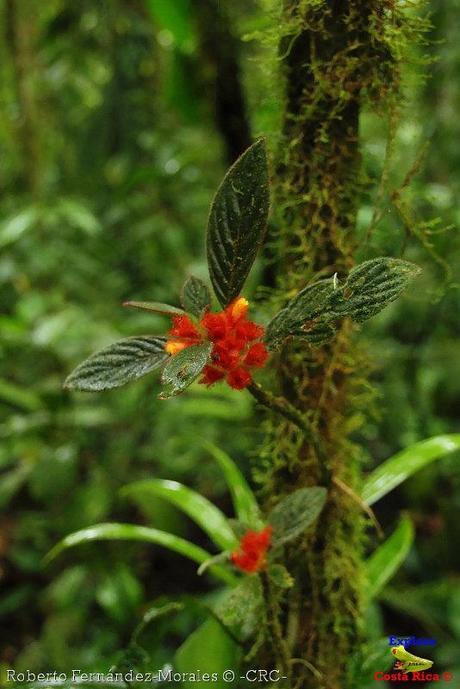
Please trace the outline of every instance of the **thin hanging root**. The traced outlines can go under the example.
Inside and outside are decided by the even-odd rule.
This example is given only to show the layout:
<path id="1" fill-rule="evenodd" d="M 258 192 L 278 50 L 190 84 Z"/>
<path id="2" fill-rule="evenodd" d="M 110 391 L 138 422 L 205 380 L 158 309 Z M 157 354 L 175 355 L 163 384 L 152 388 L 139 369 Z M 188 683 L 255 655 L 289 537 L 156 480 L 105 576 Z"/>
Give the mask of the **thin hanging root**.
<path id="1" fill-rule="evenodd" d="M 346 484 L 338 478 L 332 477 L 332 482 L 362 508 L 363 511 L 368 515 L 372 522 L 380 539 L 384 537 L 384 532 L 373 511 L 353 490 L 353 489 Z"/>
<path id="2" fill-rule="evenodd" d="M 311 672 L 316 678 L 321 680 L 323 677 L 322 673 L 312 664 L 308 661 L 302 658 L 293 658 L 288 662 L 292 665 L 296 664 L 300 664 L 308 668 Z"/>

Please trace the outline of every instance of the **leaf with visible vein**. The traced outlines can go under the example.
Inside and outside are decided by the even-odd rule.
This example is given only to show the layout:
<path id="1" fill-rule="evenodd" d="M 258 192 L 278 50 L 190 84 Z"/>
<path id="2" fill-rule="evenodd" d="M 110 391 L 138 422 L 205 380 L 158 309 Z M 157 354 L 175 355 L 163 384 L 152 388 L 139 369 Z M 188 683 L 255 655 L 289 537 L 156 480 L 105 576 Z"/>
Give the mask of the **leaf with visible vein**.
<path id="1" fill-rule="evenodd" d="M 269 188 L 267 158 L 265 142 L 262 138 L 249 147 L 229 170 L 221 183 L 211 206 L 207 232 L 207 254 L 209 271 L 213 288 L 220 303 L 224 307 L 239 295 L 255 259 L 258 250 L 264 240 L 269 208 Z"/>
<path id="2" fill-rule="evenodd" d="M 209 360 L 213 345 L 211 341 L 203 344 L 190 346 L 171 357 L 162 372 L 161 381 L 164 387 L 163 391 L 160 393 L 159 398 L 164 399 L 177 395 L 184 391 L 199 375 Z"/>
<path id="3" fill-rule="evenodd" d="M 364 262 L 352 270 L 344 283 L 340 284 L 334 279 L 325 279 L 309 285 L 299 292 L 268 324 L 265 337 L 266 345 L 272 350 L 279 349 L 288 337 L 302 338 L 313 344 L 320 344 L 329 340 L 335 333 L 337 322 L 348 316 L 356 322 L 360 323 L 377 314 L 390 303 L 399 297 L 403 290 L 420 271 L 416 265 L 404 260 L 386 257 L 381 257 Z"/>
<path id="4" fill-rule="evenodd" d="M 181 309 L 177 307 L 162 303 L 157 302 L 133 301 L 127 301 L 123 303 L 123 307 L 133 308 L 150 312 L 157 313 L 162 313 L 168 315 L 185 315 L 185 312 Z"/>
<path id="5" fill-rule="evenodd" d="M 295 491 L 285 497 L 272 509 L 267 518 L 267 523 L 273 527 L 273 545 L 276 546 L 282 545 L 293 540 L 299 536 L 316 521 L 325 504 L 327 493 L 326 488 L 316 486 L 303 488 Z"/>
<path id="6" fill-rule="evenodd" d="M 211 304 L 211 295 L 208 287 L 203 281 L 191 275 L 186 281 L 183 286 L 181 294 L 181 302 L 186 312 L 190 313 L 197 318 L 201 318 L 203 312 L 209 309 Z"/>
<path id="7" fill-rule="evenodd" d="M 390 257 L 379 257 L 365 262 L 355 267 L 350 273 L 343 288 L 334 292 L 332 296 L 330 306 L 336 317 L 351 316 L 355 322 L 362 322 L 377 314 L 390 303 L 397 299 L 412 279 L 420 273 L 420 268 L 414 264 L 404 260 Z"/>
<path id="8" fill-rule="evenodd" d="M 332 336 L 335 331 L 329 326 L 328 321 L 332 320 L 334 316 L 328 309 L 328 303 L 334 288 L 334 283 L 332 279 L 325 279 L 307 286 L 302 290 L 271 320 L 266 329 L 265 341 L 270 349 L 278 349 L 286 338 L 290 336 L 297 336 L 317 343 Z M 318 337 L 319 333 L 323 334 Z"/>
<path id="9" fill-rule="evenodd" d="M 150 335 L 145 335 L 123 339 L 94 354 L 84 361 L 69 375 L 64 384 L 64 388 L 83 391 L 100 391 L 115 388 L 137 379 L 149 373 L 164 364 L 170 358 L 164 348 L 166 340 L 162 337 Z"/>

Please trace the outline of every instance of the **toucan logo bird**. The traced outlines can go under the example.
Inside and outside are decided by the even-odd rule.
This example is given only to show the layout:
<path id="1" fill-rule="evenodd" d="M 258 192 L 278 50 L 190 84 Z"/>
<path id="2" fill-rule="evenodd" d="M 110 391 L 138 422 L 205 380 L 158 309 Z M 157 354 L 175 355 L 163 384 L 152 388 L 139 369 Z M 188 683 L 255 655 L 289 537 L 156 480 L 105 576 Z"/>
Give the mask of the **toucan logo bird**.
<path id="1" fill-rule="evenodd" d="M 433 661 L 415 656 L 407 651 L 402 644 L 391 649 L 392 654 L 394 655 L 398 662 L 396 663 L 395 668 L 405 673 L 412 672 L 417 672 L 426 670 L 432 667 Z"/>

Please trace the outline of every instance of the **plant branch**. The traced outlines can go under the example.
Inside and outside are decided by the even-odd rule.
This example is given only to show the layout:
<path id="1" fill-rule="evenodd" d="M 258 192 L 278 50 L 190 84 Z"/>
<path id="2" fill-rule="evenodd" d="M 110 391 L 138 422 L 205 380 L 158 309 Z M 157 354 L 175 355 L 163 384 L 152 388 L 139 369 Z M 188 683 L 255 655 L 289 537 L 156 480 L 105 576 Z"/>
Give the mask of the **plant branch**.
<path id="1" fill-rule="evenodd" d="M 272 393 L 265 390 L 258 384 L 253 382 L 246 388 L 250 393 L 259 403 L 267 408 L 280 414 L 300 428 L 311 442 L 313 442 L 313 434 L 311 425 L 305 417 L 292 405 L 283 397 L 276 396 Z"/>
<path id="2" fill-rule="evenodd" d="M 290 659 L 282 627 L 279 618 L 279 606 L 274 597 L 269 577 L 266 571 L 261 571 L 260 576 L 266 608 L 267 622 L 268 629 L 271 636 L 271 641 L 275 657 L 278 657 L 279 668 L 286 677 L 290 676 Z"/>

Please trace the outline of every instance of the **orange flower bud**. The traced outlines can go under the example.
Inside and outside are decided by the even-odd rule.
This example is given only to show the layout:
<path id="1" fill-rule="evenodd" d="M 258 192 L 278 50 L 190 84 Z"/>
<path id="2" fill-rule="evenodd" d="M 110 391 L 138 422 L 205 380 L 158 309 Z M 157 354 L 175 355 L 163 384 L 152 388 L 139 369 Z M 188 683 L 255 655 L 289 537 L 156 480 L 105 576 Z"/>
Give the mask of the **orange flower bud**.
<path id="1" fill-rule="evenodd" d="M 233 321 L 235 322 L 246 316 L 249 306 L 249 302 L 243 297 L 239 297 L 230 304 L 228 308 L 231 315 Z"/>
<path id="2" fill-rule="evenodd" d="M 171 340 L 171 341 L 166 342 L 165 347 L 166 352 L 171 355 L 174 355 L 186 348 L 188 344 L 184 342 Z"/>

